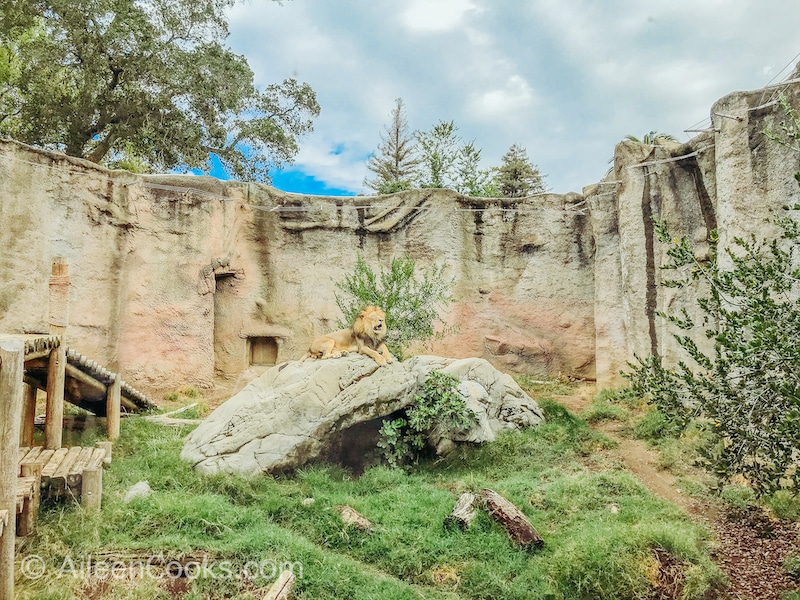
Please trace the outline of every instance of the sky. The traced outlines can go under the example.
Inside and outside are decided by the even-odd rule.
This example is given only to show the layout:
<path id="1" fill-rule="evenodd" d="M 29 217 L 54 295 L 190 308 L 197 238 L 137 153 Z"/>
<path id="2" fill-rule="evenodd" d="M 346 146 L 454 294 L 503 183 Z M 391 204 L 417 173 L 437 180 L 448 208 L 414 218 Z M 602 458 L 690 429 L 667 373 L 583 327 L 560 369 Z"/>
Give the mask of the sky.
<path id="1" fill-rule="evenodd" d="M 553 193 L 577 192 L 604 177 L 616 144 L 630 134 L 640 138 L 653 129 L 685 142 L 697 134 L 684 131 L 708 126 L 712 104 L 731 92 L 757 89 L 788 77 L 800 57 L 800 2 L 796 0 L 284 0 L 243 0 L 229 9 L 229 47 L 246 57 L 260 88 L 292 76 L 311 85 L 322 109 L 312 132 L 302 137 L 295 163 L 273 173 L 273 186 L 286 191 L 324 195 L 352 195 L 371 192 L 364 185 L 367 157 L 377 150 L 397 97 L 403 99 L 410 130 L 429 130 L 440 121 L 454 121 L 460 137 L 482 149 L 483 167 L 496 166 L 512 144 L 522 145 Z"/>

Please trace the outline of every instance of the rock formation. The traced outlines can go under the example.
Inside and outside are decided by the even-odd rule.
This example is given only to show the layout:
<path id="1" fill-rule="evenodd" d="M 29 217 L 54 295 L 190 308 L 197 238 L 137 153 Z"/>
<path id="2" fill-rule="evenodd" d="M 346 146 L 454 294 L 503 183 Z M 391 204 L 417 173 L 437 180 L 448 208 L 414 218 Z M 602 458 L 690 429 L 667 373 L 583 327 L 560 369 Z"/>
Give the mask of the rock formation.
<path id="1" fill-rule="evenodd" d="M 458 389 L 478 418 L 478 424 L 466 431 L 436 431 L 431 441 L 439 453 L 446 453 L 457 442 L 484 442 L 493 440 L 500 430 L 533 426 L 542 421 L 543 415 L 537 404 L 523 392 L 510 376 L 499 372 L 483 359 L 451 359 L 422 355 L 381 367 L 367 357 L 352 354 L 338 359 L 291 361 L 270 369 L 216 409 L 187 438 L 181 456 L 203 472 L 219 471 L 248 473 L 271 472 L 298 467 L 314 459 L 337 459 L 344 444 L 362 454 L 376 439 L 374 435 L 365 440 L 366 432 L 376 433 L 382 419 L 408 406 L 431 371 L 436 370 L 455 376 L 460 382 Z"/>
<path id="2" fill-rule="evenodd" d="M 335 283 L 352 272 L 358 255 L 377 270 L 398 256 L 410 256 L 422 268 L 444 263 L 446 275 L 455 279 L 454 302 L 444 319 L 456 332 L 436 341 L 425 351 L 458 358 L 481 357 L 505 371 L 542 377 L 562 375 L 597 380 L 602 387 L 620 383 L 619 372 L 634 355 L 656 353 L 669 364 L 677 358 L 676 345 L 659 311 L 695 310 L 699 290 L 677 290 L 659 285 L 666 252 L 654 237 L 652 217 L 663 219 L 676 236 L 689 236 L 703 259 L 711 229 L 716 229 L 723 248 L 736 236 L 770 233 L 770 210 L 800 200 L 797 155 L 766 137 L 765 130 L 780 130 L 784 114 L 776 99 L 780 93 L 800 107 L 796 80 L 754 91 L 731 93 L 713 106 L 710 127 L 685 144 L 647 145 L 626 141 L 616 147 L 613 171 L 602 181 L 576 193 L 543 195 L 518 199 L 469 198 L 446 190 L 414 190 L 388 196 L 310 197 L 284 193 L 263 185 L 219 181 L 208 177 L 141 175 L 104 169 L 94 164 L 0 139 L 0 331 L 10 333 L 47 330 L 47 276 L 53 256 L 66 256 L 72 266 L 68 344 L 120 373 L 134 386 L 152 395 L 188 384 L 223 390 L 249 369 L 259 370 L 300 356 L 314 337 L 335 329 L 340 315 L 334 299 Z"/>

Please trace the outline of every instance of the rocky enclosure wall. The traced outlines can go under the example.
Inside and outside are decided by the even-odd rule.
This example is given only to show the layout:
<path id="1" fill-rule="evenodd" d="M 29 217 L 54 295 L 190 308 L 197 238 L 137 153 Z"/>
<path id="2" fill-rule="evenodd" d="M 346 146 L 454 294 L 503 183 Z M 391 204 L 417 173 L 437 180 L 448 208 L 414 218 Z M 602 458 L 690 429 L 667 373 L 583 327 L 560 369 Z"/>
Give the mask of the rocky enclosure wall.
<path id="1" fill-rule="evenodd" d="M 445 319 L 457 331 L 433 344 L 429 351 L 455 358 L 484 357 L 500 369 L 540 377 L 562 374 L 614 385 L 620 381 L 618 372 L 634 354 L 658 353 L 669 361 L 675 359 L 675 345 L 657 310 L 696 309 L 692 293 L 659 286 L 665 251 L 654 238 L 651 216 L 666 219 L 676 236 L 689 235 L 697 244 L 699 257 L 707 250 L 708 230 L 718 228 L 722 244 L 745 232 L 764 233 L 770 210 L 798 197 L 796 155 L 764 137 L 765 127 L 777 128 L 784 114 L 771 96 L 784 89 L 732 94 L 712 107 L 712 128 L 686 144 L 654 148 L 627 141 L 616 146 L 614 173 L 579 194 L 551 194 L 518 200 L 474 199 L 443 190 L 417 190 L 389 196 L 344 198 L 298 196 L 265 186 L 189 176 L 140 176 L 6 141 L 0 142 L 0 332 L 46 331 L 49 266 L 54 255 L 69 258 L 71 283 L 69 345 L 120 372 L 132 384 L 155 391 L 190 385 L 224 388 L 249 368 L 300 357 L 313 337 L 335 328 L 340 315 L 334 299 L 335 283 L 352 270 L 359 254 L 376 270 L 397 256 L 411 256 L 421 267 L 445 263 L 447 274 L 455 279 L 455 301 Z"/>

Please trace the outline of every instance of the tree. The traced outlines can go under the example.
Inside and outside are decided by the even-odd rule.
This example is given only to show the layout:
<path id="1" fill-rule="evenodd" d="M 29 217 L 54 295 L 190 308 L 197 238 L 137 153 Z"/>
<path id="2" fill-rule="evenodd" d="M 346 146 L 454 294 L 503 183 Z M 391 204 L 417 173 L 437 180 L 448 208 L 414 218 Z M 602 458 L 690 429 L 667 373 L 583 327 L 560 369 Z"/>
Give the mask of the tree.
<path id="1" fill-rule="evenodd" d="M 544 180 L 537 167 L 532 164 L 528 158 L 526 148 L 513 144 L 503 158 L 497 173 L 497 187 L 501 195 L 507 197 L 523 197 L 546 192 Z"/>
<path id="2" fill-rule="evenodd" d="M 365 179 L 365 185 L 381 194 L 392 193 L 411 188 L 414 175 L 419 164 L 414 139 L 409 133 L 407 122 L 404 112 L 404 104 L 402 98 L 397 98 L 395 107 L 391 113 L 391 124 L 385 127 L 385 135 L 381 135 L 381 144 L 378 149 L 379 154 L 373 153 L 368 159 L 367 168 L 377 175 L 373 180 Z"/>
<path id="3" fill-rule="evenodd" d="M 474 140 L 461 147 L 456 160 L 456 173 L 455 190 L 467 196 L 480 197 L 493 196 L 497 194 L 496 185 L 493 184 L 494 169 L 480 169 L 481 150 L 474 145 Z"/>
<path id="4" fill-rule="evenodd" d="M 345 279 L 335 285 L 342 292 L 335 295 L 336 301 L 343 314 L 343 320 L 338 324 L 342 327 L 348 326 L 363 307 L 370 305 L 378 306 L 385 311 L 387 331 L 385 342 L 393 355 L 402 357 L 404 348 L 415 342 L 429 340 L 436 335 L 434 325 L 436 321 L 441 322 L 440 313 L 452 300 L 450 293 L 454 281 L 444 277 L 444 265 L 423 270 L 420 278 L 416 273 L 416 262 L 409 258 L 396 258 L 392 260 L 388 271 L 382 268 L 377 274 L 359 255 L 353 275 L 345 275 Z"/>
<path id="5" fill-rule="evenodd" d="M 462 143 L 460 137 L 456 135 L 457 128 L 452 121 L 440 121 L 429 131 L 423 131 L 417 132 L 416 136 L 420 149 L 420 166 L 418 172 L 417 181 L 419 188 L 454 188 L 455 168 L 457 157 Z"/>
<path id="6" fill-rule="evenodd" d="M 293 160 L 298 148 L 297 137 L 312 130 L 319 108 L 312 88 L 291 78 L 258 91 L 246 60 L 222 45 L 228 33 L 224 12 L 233 0 L 7 0 L 0 19 L 0 60 L 9 66 L 11 77 L 2 81 L 0 133 L 33 144 L 104 164 L 125 158 L 145 163 L 151 170 L 198 169 L 208 173 L 210 155 L 215 154 L 232 176 L 248 180 L 269 181 L 268 168 Z"/>

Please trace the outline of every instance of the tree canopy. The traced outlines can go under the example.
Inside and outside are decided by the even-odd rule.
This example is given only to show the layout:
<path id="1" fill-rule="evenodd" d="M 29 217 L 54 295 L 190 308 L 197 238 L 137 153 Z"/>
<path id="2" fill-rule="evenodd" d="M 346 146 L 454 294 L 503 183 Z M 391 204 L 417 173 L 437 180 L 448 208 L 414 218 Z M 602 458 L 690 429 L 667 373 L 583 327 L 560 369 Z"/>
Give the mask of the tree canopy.
<path id="1" fill-rule="evenodd" d="M 512 197 L 522 197 L 535 194 L 544 193 L 546 189 L 543 178 L 537 167 L 530 162 L 525 148 L 514 143 L 503 157 L 497 175 L 497 186 L 503 196 Z"/>
<path id="2" fill-rule="evenodd" d="M 298 151 L 298 137 L 311 130 L 320 109 L 312 88 L 291 78 L 258 91 L 246 59 L 222 45 L 228 34 L 224 12 L 235 0 L 5 0 L 0 11 L 0 134 L 28 143 L 112 166 L 123 157 L 132 158 L 150 170 L 197 169 L 208 173 L 212 152 L 232 176 L 246 180 L 269 181 L 269 168 L 291 161 Z"/>

